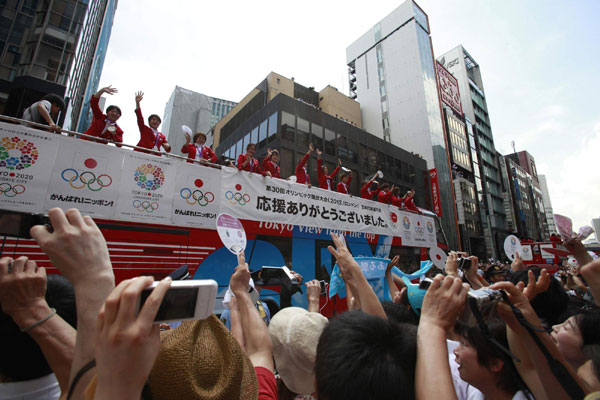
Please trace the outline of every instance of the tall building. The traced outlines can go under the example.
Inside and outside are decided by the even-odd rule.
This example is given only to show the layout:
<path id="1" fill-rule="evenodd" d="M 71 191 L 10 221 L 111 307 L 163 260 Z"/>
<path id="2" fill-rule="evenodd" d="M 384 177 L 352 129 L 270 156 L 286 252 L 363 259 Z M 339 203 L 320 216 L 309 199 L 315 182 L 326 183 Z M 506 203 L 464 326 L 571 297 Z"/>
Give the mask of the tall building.
<path id="1" fill-rule="evenodd" d="M 593 219 L 592 220 L 592 226 L 595 232 L 596 242 L 600 242 L 600 218 L 595 218 Z"/>
<path id="2" fill-rule="evenodd" d="M 554 215 L 548 186 L 546 176 L 542 174 L 538 175 L 540 187 L 541 190 L 546 219 L 549 234 L 554 234 L 558 233 L 558 231 L 554 219 L 553 215 Z"/>
<path id="3" fill-rule="evenodd" d="M 183 88 L 176 86 L 171 95 L 165 107 L 162 126 L 162 131 L 167 137 L 175 152 L 178 153 L 185 142 L 185 137 L 182 131 L 182 125 L 189 126 L 194 133 L 200 131 L 207 134 L 207 145 L 213 145 L 213 139 L 212 129 L 216 123 L 220 121 L 237 103 L 230 101 L 212 97 Z"/>
<path id="4" fill-rule="evenodd" d="M 477 187 L 480 206 L 483 210 L 482 217 L 482 223 L 488 256 L 498 258 L 504 254 L 503 245 L 505 237 L 510 233 L 507 229 L 506 213 L 502 187 L 502 176 L 494 144 L 483 84 L 479 65 L 465 49 L 460 45 L 436 59 L 458 80 L 462 109 L 465 116 L 472 124 L 480 173 L 481 185 Z"/>
<path id="5" fill-rule="evenodd" d="M 70 99 L 71 105 L 70 111 L 64 126 L 68 129 L 84 132 L 92 123 L 92 115 L 89 103 L 91 96 L 97 91 L 110 38 L 118 0 L 95 0 L 90 3 L 84 22 L 82 36 L 79 42 L 76 56 L 67 91 L 67 95 Z"/>
<path id="6" fill-rule="evenodd" d="M 436 62 L 436 73 L 438 81 L 438 87 L 442 104 L 443 125 L 446 136 L 451 163 L 454 190 L 456 202 L 457 220 L 460 232 L 461 248 L 467 252 L 483 259 L 487 256 L 479 205 L 478 189 L 481 185 L 477 153 L 472 125 L 463 115 L 460 97 L 460 93 L 457 80 L 438 62 Z"/>
<path id="7" fill-rule="evenodd" d="M 450 165 L 442 124 L 441 105 L 438 94 L 434 61 L 428 17 L 418 5 L 411 0 L 407 0 L 349 46 L 346 50 L 346 59 L 349 71 L 351 97 L 356 99 L 361 103 L 362 119 L 365 130 L 390 143 L 417 154 L 425 159 L 429 170 L 435 210 L 441 218 L 447 235 L 450 248 L 455 249 L 459 246 L 454 194 L 451 180 Z"/>
<path id="8" fill-rule="evenodd" d="M 26 1 L 8 0 L 2 2 L 0 25 L 0 113 L 20 117 L 24 109 L 48 93 L 53 93 L 64 96 L 69 76 L 88 4 L 87 0 L 30 0 Z M 64 111 L 58 120 L 60 124 L 64 119 Z"/>

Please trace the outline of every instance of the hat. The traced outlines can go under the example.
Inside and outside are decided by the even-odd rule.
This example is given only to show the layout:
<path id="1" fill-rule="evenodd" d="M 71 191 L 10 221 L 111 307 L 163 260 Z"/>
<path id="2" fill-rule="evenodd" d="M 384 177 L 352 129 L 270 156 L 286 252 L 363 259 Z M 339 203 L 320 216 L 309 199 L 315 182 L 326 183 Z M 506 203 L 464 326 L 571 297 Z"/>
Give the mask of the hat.
<path id="1" fill-rule="evenodd" d="M 273 354 L 277 371 L 286 387 L 297 394 L 310 394 L 316 391 L 314 370 L 318 341 L 323 330 L 327 325 L 328 319 L 319 313 L 312 312 L 296 307 L 287 307 L 275 314 L 271 320 L 269 327 L 270 336 L 273 346 Z"/>
<path id="2" fill-rule="evenodd" d="M 501 274 L 506 274 L 506 269 L 501 266 L 495 265 L 492 266 L 491 265 L 485 273 L 485 276 L 488 280 L 492 275 Z"/>
<path id="3" fill-rule="evenodd" d="M 207 319 L 199 321 L 184 321 L 178 328 L 161 333 L 161 348 L 153 366 L 150 376 L 150 389 L 154 399 L 196 400 L 201 399 L 213 400 L 222 399 L 257 399 L 258 391 L 256 374 L 250 361 L 234 337 L 213 314 Z"/>

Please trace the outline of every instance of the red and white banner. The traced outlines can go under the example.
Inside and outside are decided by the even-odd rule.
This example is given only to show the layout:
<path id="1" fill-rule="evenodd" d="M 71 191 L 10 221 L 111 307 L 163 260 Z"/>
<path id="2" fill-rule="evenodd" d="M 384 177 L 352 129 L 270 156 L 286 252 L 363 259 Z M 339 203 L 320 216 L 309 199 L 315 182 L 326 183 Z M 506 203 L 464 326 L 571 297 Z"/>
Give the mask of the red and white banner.
<path id="1" fill-rule="evenodd" d="M 442 212 L 440 194 L 438 180 L 438 176 L 437 169 L 430 169 L 429 172 L 433 208 L 434 213 L 439 217 L 442 217 Z"/>
<path id="2" fill-rule="evenodd" d="M 436 69 L 440 96 L 442 101 L 449 106 L 460 115 L 463 115 L 462 107 L 460 98 L 458 82 L 456 78 L 438 62 L 436 62 Z"/>

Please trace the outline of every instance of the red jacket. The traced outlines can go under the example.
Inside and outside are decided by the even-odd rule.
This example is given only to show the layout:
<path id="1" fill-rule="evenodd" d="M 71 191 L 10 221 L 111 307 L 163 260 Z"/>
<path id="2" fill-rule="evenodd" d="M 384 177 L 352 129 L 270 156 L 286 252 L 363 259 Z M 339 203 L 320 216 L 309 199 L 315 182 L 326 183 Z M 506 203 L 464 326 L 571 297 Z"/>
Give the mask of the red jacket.
<path id="1" fill-rule="evenodd" d="M 123 132 L 119 126 L 115 123 L 114 126 L 116 130 L 112 134 L 107 128 L 107 116 L 103 114 L 99 107 L 99 98 L 93 96 L 90 100 L 90 106 L 92 110 L 93 116 L 92 124 L 90 126 L 84 133 L 91 136 L 98 137 L 116 142 L 122 143 L 123 139 Z M 118 143 L 117 146 L 121 147 Z"/>
<path id="2" fill-rule="evenodd" d="M 378 195 L 381 189 L 378 186 L 376 190 L 370 190 L 369 188 L 371 184 L 372 183 L 366 183 L 361 189 L 361 198 L 371 200 L 373 200 L 373 196 Z"/>
<path id="3" fill-rule="evenodd" d="M 319 186 L 320 188 L 328 190 L 333 190 L 333 179 L 336 175 L 340 169 L 339 164 L 330 175 L 327 175 L 322 172 L 322 163 L 323 165 L 322 159 L 317 159 L 317 170 Z"/>
<path id="4" fill-rule="evenodd" d="M 402 208 L 403 201 L 404 201 L 403 197 L 398 197 L 392 194 L 391 199 L 391 203 L 395 206 L 399 208 Z"/>
<path id="5" fill-rule="evenodd" d="M 251 158 L 250 162 L 244 167 L 242 167 L 242 165 L 246 160 L 248 155 L 244 154 L 240 154 L 237 161 L 237 166 L 238 170 L 242 170 L 255 173 L 259 173 L 264 176 L 265 174 L 261 168 L 257 159 L 255 158 Z"/>
<path id="6" fill-rule="evenodd" d="M 350 194 L 349 191 L 349 185 L 352 180 L 352 176 L 351 174 L 348 181 L 346 184 L 343 182 L 339 182 L 337 185 L 337 192 L 345 194 Z"/>
<path id="7" fill-rule="evenodd" d="M 145 125 L 141 110 L 140 108 L 136 108 L 135 113 L 137 118 L 137 122 L 141 136 L 137 146 L 158 151 L 159 151 L 162 146 L 164 149 L 164 143 L 168 144 L 167 140 L 165 135 L 157 131 L 157 135 L 154 134 L 153 130 L 149 127 Z M 152 153 L 137 149 L 133 150 L 151 154 Z M 170 148 L 169 150 L 164 150 L 170 153 Z"/>
<path id="8" fill-rule="evenodd" d="M 310 184 L 310 177 L 307 171 L 305 166 L 307 162 L 310 155 L 311 154 L 307 153 L 305 155 L 298 164 L 296 168 L 295 173 L 297 179 L 297 183 L 304 184 Z"/>
<path id="9" fill-rule="evenodd" d="M 390 201 L 392 193 L 391 191 L 386 192 L 382 190 L 380 190 L 379 194 L 378 192 L 377 200 L 378 202 L 388 204 Z"/>
<path id="10" fill-rule="evenodd" d="M 404 201 L 404 205 L 406 209 L 414 212 L 421 213 L 421 212 L 416 205 L 415 205 L 412 197 L 407 197 Z"/>
<path id="11" fill-rule="evenodd" d="M 269 155 L 267 155 L 263 160 L 261 164 L 263 169 L 263 170 L 267 171 L 271 173 L 272 177 L 276 178 L 280 178 L 280 169 L 279 165 L 278 165 L 272 161 Z"/>
<path id="12" fill-rule="evenodd" d="M 189 159 L 188 162 L 191 163 L 196 159 L 197 148 L 195 144 L 190 143 L 188 144 L 184 144 L 181 150 L 182 153 L 187 154 Z M 201 157 L 206 160 L 212 163 L 217 163 L 218 159 L 216 155 L 209 146 L 202 146 L 201 153 L 202 151 Z"/>

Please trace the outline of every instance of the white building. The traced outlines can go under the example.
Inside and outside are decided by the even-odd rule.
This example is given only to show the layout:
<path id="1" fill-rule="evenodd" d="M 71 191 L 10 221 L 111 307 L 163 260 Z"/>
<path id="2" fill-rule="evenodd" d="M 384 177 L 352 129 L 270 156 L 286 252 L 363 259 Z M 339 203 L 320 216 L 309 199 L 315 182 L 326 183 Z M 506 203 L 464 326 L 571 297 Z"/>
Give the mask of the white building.
<path id="1" fill-rule="evenodd" d="M 594 229 L 596 238 L 596 242 L 600 242 L 600 218 L 596 218 L 592 219 L 592 228 Z"/>
<path id="2" fill-rule="evenodd" d="M 448 157 L 442 125 L 441 108 L 438 94 L 428 18 L 421 8 L 411 0 L 407 0 L 353 43 L 345 50 L 349 69 L 351 98 L 357 98 L 361 105 L 363 129 L 397 146 L 422 156 L 430 170 L 437 169 L 441 205 L 442 223 L 451 249 L 458 248 L 456 216 Z"/>
<path id="3" fill-rule="evenodd" d="M 181 148 L 185 142 L 185 137 L 182 131 L 182 125 L 186 125 L 190 127 L 193 132 L 202 132 L 207 134 L 207 145 L 212 145 L 213 138 L 212 133 L 212 129 L 216 123 L 230 111 L 237 103 L 208 96 L 177 86 L 176 86 L 171 95 L 165 107 L 162 126 L 163 131 L 176 154 L 179 154 Z"/>
<path id="4" fill-rule="evenodd" d="M 550 234 L 558 233 L 556 225 L 554 219 L 552 206 L 548 187 L 547 182 L 546 176 L 539 174 L 538 177 L 542 193 L 542 197 L 545 213 L 546 219 L 548 226 L 548 230 Z"/>

